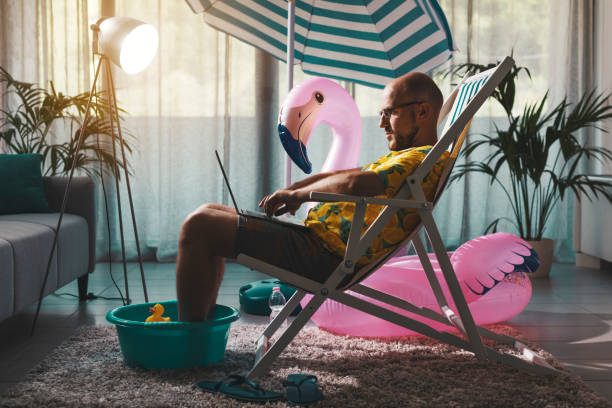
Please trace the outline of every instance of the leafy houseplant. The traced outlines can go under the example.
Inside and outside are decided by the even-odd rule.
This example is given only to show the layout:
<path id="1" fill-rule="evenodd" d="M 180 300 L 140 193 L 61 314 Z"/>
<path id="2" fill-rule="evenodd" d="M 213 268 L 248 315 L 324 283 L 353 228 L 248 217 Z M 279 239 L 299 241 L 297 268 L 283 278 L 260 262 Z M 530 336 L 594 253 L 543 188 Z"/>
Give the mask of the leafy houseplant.
<path id="1" fill-rule="evenodd" d="M 0 67 L 0 89 L 5 100 L 13 101 L 8 108 L 0 110 L 0 143 L 2 140 L 10 153 L 20 154 L 29 153 L 40 153 L 43 157 L 43 175 L 48 176 L 67 174 L 74 164 L 76 170 L 80 170 L 90 176 L 101 176 L 100 171 L 116 173 L 120 176 L 119 169 L 124 165 L 118 156 L 115 162 L 113 154 L 113 142 L 116 149 L 120 148 L 118 134 L 112 132 L 108 115 L 109 109 L 109 102 L 100 91 L 96 94 L 90 107 L 90 115 L 87 123 L 82 123 L 88 103 L 89 93 L 81 93 L 75 96 L 68 96 L 56 91 L 51 80 L 49 91 L 34 84 L 15 80 L 4 68 Z M 70 136 L 67 142 L 53 144 L 50 140 L 56 126 L 60 121 L 69 132 Z M 83 128 L 83 139 L 78 155 L 76 154 L 81 128 Z M 124 136 L 123 145 L 130 153 L 132 149 Z M 129 132 L 121 132 L 129 137 Z"/>
<path id="2" fill-rule="evenodd" d="M 456 180 L 471 172 L 483 173 L 489 176 L 491 184 L 496 183 L 501 187 L 512 207 L 512 216 L 500 217 L 490 223 L 485 232 L 496 231 L 501 222 L 507 222 L 515 227 L 523 239 L 531 242 L 541 259 L 541 266 L 536 276 L 547 276 L 552 262 L 552 240 L 542 237 L 553 208 L 570 192 L 579 200 L 581 191 L 587 198 L 601 194 L 612 203 L 612 195 L 606 189 L 612 186 L 612 182 L 588 179 L 581 171 L 581 162 L 592 159 L 601 161 L 612 160 L 612 151 L 603 147 L 587 146 L 575 132 L 589 127 L 601 129 L 597 123 L 612 116 L 612 107 L 607 102 L 608 98 L 593 91 L 586 93 L 573 106 L 565 99 L 544 114 L 548 93 L 537 102 L 526 105 L 520 115 L 515 116 L 512 112 L 518 75 L 522 69 L 530 76 L 529 71 L 524 67 L 514 67 L 491 96 L 502 105 L 508 120 L 508 128 L 495 127 L 495 131 L 490 135 L 484 134 L 478 139 L 467 144 L 463 152 L 466 156 L 478 149 L 484 148 L 492 151 L 482 160 L 456 166 L 456 171 L 451 177 L 451 181 Z M 497 64 L 483 65 L 468 63 L 458 67 L 454 72 L 466 71 L 481 72 L 491 68 Z M 507 170 L 510 178 L 509 183 L 501 180 L 501 169 Z"/>

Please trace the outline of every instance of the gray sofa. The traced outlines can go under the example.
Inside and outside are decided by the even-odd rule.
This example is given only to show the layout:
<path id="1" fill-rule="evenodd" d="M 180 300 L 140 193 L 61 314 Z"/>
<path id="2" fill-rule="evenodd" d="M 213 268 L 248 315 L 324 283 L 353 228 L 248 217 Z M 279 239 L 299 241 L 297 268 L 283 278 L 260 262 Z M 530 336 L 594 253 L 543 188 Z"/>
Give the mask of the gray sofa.
<path id="1" fill-rule="evenodd" d="M 42 177 L 48 203 L 53 213 L 31 213 L 0 215 L 0 322 L 38 301 L 57 224 L 65 188 L 68 177 Z M 95 214 L 94 185 L 90 177 L 73 177 L 65 213 L 62 220 L 58 241 L 44 293 L 46 295 L 77 279 L 80 300 L 86 299 L 88 274 L 93 272 L 95 264 Z"/>

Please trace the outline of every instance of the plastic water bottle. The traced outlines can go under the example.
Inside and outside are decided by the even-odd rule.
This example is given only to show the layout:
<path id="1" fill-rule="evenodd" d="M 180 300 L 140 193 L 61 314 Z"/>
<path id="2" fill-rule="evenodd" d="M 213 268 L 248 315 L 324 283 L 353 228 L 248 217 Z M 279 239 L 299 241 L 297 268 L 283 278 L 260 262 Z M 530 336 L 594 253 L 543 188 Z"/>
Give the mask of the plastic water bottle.
<path id="1" fill-rule="evenodd" d="M 280 287 L 274 287 L 268 301 L 269 306 L 271 310 L 270 317 L 270 322 L 274 320 L 286 304 L 286 300 L 284 296 L 280 290 Z M 285 322 L 281 323 L 281 328 L 285 326 Z"/>

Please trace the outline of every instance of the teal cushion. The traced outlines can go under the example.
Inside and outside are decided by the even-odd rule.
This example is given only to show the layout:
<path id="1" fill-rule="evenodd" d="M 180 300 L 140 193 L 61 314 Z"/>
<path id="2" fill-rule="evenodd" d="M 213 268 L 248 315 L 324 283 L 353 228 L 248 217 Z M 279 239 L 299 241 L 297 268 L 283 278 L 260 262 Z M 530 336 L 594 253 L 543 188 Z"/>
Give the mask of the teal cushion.
<path id="1" fill-rule="evenodd" d="M 42 155 L 38 154 L 0 154 L 0 214 L 33 213 L 47 213 L 51 212 L 46 197 L 42 177 L 41 167 L 42 161 Z"/>
<path id="2" fill-rule="evenodd" d="M 292 287 L 286 284 L 280 283 L 279 279 L 270 279 L 266 280 L 261 280 L 242 286 L 239 290 L 239 300 L 243 310 L 248 314 L 263 315 L 270 315 L 271 310 L 268 304 L 268 300 L 274 287 L 280 287 L 280 289 L 287 301 L 289 300 L 296 290 Z M 293 316 L 297 315 L 301 310 L 301 305 L 298 304 L 291 314 Z"/>

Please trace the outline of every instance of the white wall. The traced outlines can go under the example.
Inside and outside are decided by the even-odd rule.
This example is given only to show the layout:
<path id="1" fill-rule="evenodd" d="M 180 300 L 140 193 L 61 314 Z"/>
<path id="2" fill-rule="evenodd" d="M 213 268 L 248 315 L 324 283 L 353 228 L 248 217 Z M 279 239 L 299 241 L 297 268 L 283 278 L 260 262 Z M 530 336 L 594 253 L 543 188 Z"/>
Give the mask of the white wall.
<path id="1" fill-rule="evenodd" d="M 595 65 L 596 69 L 595 82 L 599 92 L 612 93 L 612 2 L 608 0 L 600 0 L 595 3 L 596 8 L 595 13 Z M 612 150 L 612 119 L 609 119 L 602 125 L 609 133 L 598 132 L 596 138 L 597 144 Z M 603 174 L 612 174 L 612 164 L 609 163 L 604 167 L 597 162 L 596 168 L 597 172 Z"/>

